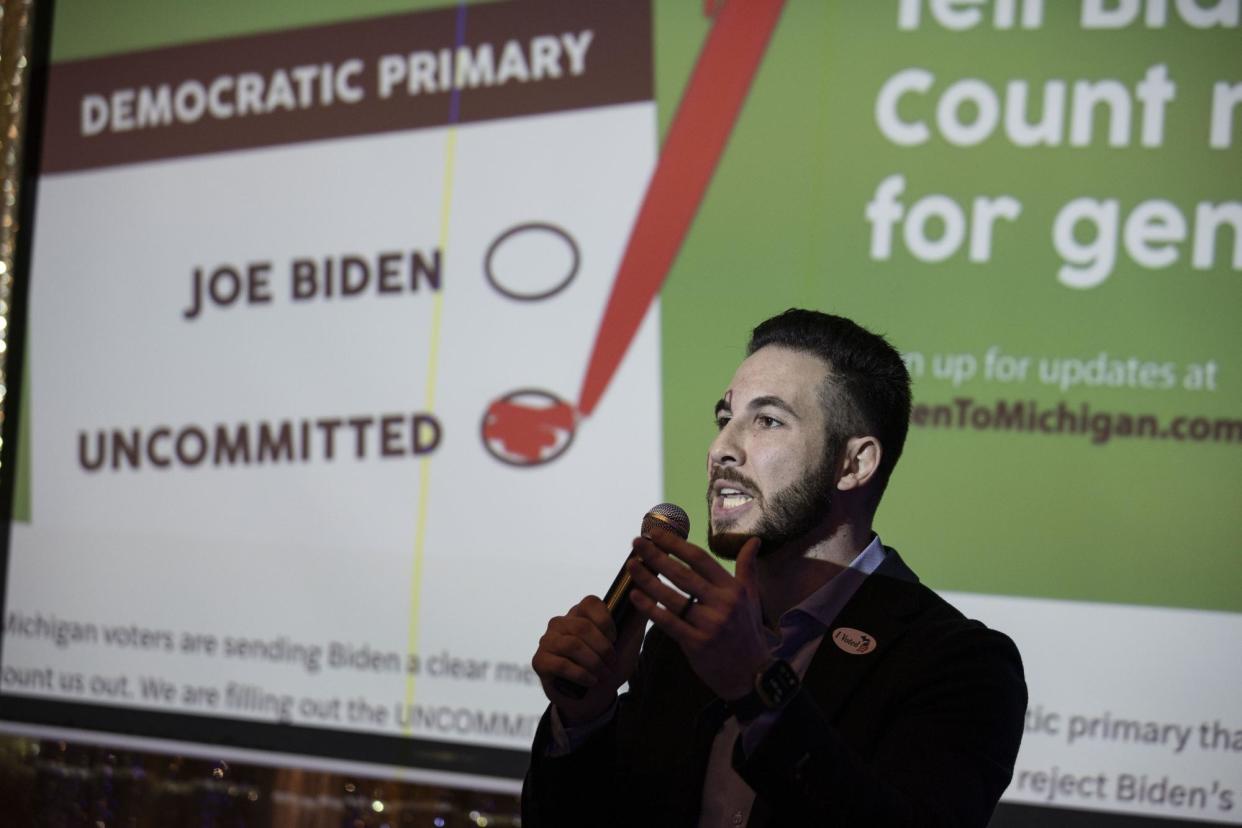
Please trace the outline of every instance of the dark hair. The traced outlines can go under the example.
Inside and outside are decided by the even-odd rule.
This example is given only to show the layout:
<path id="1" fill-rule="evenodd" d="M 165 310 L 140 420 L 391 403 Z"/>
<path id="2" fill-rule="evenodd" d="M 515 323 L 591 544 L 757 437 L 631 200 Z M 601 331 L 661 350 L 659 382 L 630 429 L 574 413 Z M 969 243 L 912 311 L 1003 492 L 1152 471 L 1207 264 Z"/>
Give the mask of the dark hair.
<path id="1" fill-rule="evenodd" d="M 882 447 L 882 458 L 877 473 L 877 497 L 882 494 L 902 450 L 908 430 L 911 405 L 910 377 L 902 357 L 883 336 L 870 332 L 847 318 L 810 310 L 790 309 L 759 324 L 753 331 L 747 349 L 748 356 L 767 346 L 778 346 L 815 355 L 827 363 L 829 371 L 821 393 L 827 414 L 829 460 L 834 460 L 850 437 L 868 435 L 877 437 Z"/>

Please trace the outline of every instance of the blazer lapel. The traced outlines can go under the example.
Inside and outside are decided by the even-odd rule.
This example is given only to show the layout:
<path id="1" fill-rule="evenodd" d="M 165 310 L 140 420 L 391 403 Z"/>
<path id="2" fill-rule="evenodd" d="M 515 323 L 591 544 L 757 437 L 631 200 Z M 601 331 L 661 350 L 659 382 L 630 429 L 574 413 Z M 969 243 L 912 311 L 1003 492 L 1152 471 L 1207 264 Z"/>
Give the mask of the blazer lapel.
<path id="1" fill-rule="evenodd" d="M 809 666 L 803 682 L 827 720 L 832 720 L 860 682 L 886 656 L 888 648 L 908 629 L 910 619 L 923 604 L 923 592 L 917 586 L 917 578 L 893 550 L 889 550 L 885 562 L 865 580 L 828 629 Z M 841 638 L 840 644 L 834 637 L 834 633 Z"/>

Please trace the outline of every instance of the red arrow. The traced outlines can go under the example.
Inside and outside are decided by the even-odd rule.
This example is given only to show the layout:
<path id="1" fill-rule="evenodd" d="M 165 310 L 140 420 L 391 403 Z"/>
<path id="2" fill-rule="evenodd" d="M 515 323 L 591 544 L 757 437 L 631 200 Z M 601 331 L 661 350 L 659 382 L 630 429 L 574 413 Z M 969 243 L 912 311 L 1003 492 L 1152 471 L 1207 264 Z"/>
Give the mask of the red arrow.
<path id="1" fill-rule="evenodd" d="M 785 0 L 729 0 L 719 12 L 698 59 L 670 129 L 629 238 L 597 335 L 579 396 L 578 409 L 582 416 L 589 415 L 598 403 L 630 345 L 645 314 L 667 276 L 701 202 L 763 56 Z"/>

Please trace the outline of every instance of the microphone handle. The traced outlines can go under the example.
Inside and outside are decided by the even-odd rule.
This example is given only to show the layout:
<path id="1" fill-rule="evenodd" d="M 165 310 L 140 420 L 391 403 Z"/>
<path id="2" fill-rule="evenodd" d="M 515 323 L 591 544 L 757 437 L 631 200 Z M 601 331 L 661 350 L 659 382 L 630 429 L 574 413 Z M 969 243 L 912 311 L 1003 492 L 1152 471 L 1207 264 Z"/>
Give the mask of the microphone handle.
<path id="1" fill-rule="evenodd" d="M 628 561 L 634 557 L 632 553 L 626 560 L 607 592 L 603 600 L 613 620 L 616 631 L 619 639 L 623 627 L 633 614 L 634 608 L 628 597 L 634 583 L 627 569 Z M 582 699 L 588 691 L 587 687 L 559 677 L 553 680 L 553 685 L 557 691 L 573 699 Z"/>

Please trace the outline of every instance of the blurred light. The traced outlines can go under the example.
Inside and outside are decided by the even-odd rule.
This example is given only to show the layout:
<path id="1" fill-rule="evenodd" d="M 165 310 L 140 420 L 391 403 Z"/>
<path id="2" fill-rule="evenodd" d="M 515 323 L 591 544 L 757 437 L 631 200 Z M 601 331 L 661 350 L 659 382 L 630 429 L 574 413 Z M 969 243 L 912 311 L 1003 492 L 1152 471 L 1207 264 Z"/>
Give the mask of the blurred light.
<path id="1" fill-rule="evenodd" d="M 356 786 L 352 783 L 346 783 L 344 787 L 346 791 L 352 793 L 356 790 Z"/>
<path id="2" fill-rule="evenodd" d="M 445 822 L 442 817 L 436 817 L 433 821 L 434 826 L 437 828 L 444 828 Z"/>
<path id="3" fill-rule="evenodd" d="M 371 806 L 372 810 L 377 813 L 381 813 L 384 809 L 384 805 L 381 801 L 377 799 L 372 802 Z"/>

